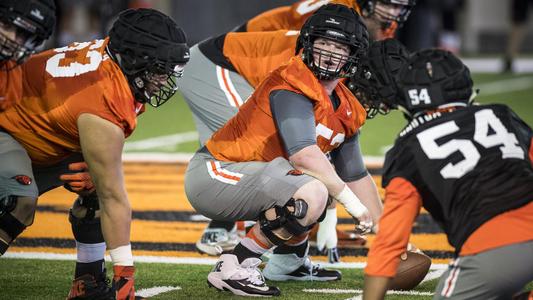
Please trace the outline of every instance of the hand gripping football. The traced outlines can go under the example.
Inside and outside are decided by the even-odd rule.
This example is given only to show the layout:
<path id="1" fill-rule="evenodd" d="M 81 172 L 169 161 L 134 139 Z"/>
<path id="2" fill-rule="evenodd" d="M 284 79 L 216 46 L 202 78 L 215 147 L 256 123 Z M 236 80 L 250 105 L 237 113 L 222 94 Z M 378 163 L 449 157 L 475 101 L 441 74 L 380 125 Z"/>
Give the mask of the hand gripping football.
<path id="1" fill-rule="evenodd" d="M 396 276 L 394 277 L 389 286 L 389 290 L 410 290 L 416 287 L 424 278 L 428 272 L 431 265 L 431 259 L 426 255 L 419 251 L 406 251 L 400 255 L 401 260 L 398 267 Z"/>

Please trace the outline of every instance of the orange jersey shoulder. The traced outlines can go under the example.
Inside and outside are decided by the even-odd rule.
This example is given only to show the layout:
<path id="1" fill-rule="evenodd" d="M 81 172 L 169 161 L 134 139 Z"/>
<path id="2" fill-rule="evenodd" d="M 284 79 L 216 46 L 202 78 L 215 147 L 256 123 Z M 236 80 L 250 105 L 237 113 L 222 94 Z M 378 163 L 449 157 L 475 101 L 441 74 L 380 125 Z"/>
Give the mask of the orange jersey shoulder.
<path id="1" fill-rule="evenodd" d="M 341 82 L 335 90 L 340 100 L 340 104 L 336 111 L 321 84 L 298 56 L 294 56 L 288 63 L 275 70 L 260 84 L 247 102 L 240 108 L 239 112 L 207 141 L 206 146 L 216 159 L 224 161 L 270 161 L 279 156 L 288 157 L 276 128 L 270 108 L 269 96 L 272 91 L 281 89 L 304 95 L 313 103 L 317 135 L 317 144 L 322 151 L 326 153 L 336 148 L 344 141 L 345 137 L 353 136 L 364 122 L 366 114 L 362 107 L 348 89 Z"/>
<path id="2" fill-rule="evenodd" d="M 359 12 L 359 8 L 355 0 L 301 0 L 290 6 L 279 7 L 265 12 L 251 19 L 247 23 L 246 30 L 250 32 L 255 31 L 272 31 L 284 29 L 289 30 L 300 30 L 306 19 L 316 11 L 320 7 L 331 2 L 342 4 L 355 9 Z"/>
<path id="3" fill-rule="evenodd" d="M 16 66 L 14 62 L 8 60 L 3 67 L 5 70 L 0 71 L 0 112 L 6 110 L 10 107 L 14 105 L 19 101 L 22 96 L 22 70 L 20 66 Z"/>
<path id="4" fill-rule="evenodd" d="M 278 30 L 269 32 L 232 32 L 227 34 L 225 38 L 223 51 L 224 55 L 231 63 L 240 75 L 244 77 L 254 88 L 273 70 L 285 63 L 294 55 L 296 43 L 299 31 Z"/>
<path id="5" fill-rule="evenodd" d="M 30 58 L 23 66 L 23 95 L 20 103 L 0 115 L 0 126 L 13 135 L 28 151 L 34 163 L 44 164 L 61 159 L 70 153 L 81 151 L 77 126 L 77 118 L 84 113 L 94 114 L 113 123 L 121 128 L 126 136 L 130 135 L 136 125 L 136 114 L 141 108 L 135 102 L 127 81 L 120 69 L 109 57 L 104 50 L 108 40 L 97 40 L 89 42 L 72 44 L 68 46 L 43 52 Z"/>

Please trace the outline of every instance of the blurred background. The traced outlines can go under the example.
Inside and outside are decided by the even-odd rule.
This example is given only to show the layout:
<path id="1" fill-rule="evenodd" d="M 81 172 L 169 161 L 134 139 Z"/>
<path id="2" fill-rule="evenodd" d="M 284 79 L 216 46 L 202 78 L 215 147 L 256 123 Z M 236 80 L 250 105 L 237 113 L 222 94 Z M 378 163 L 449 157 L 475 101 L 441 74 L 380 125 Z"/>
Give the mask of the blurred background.
<path id="1" fill-rule="evenodd" d="M 529 125 L 533 127 L 533 16 L 533 0 L 418 0 L 408 20 L 398 33 L 398 38 L 412 51 L 429 47 L 442 47 L 460 55 L 473 74 L 476 87 L 481 89 L 480 96 L 476 100 L 482 103 L 505 103 L 519 114 Z M 148 7 L 157 9 L 173 17 L 186 32 L 190 46 L 206 38 L 229 31 L 258 14 L 275 7 L 293 4 L 296 0 L 102 0 L 56 0 L 59 11 L 59 19 L 55 36 L 44 46 L 48 48 L 63 46 L 75 41 L 85 41 L 104 37 L 119 12 L 129 7 Z M 198 150 L 198 139 L 189 109 L 178 93 L 173 101 L 169 101 L 163 108 L 140 116 L 138 128 L 126 143 L 125 152 L 185 153 L 189 155 Z M 380 160 L 393 142 L 396 135 L 406 123 L 400 112 L 393 112 L 386 118 L 379 116 L 365 124 L 361 138 L 364 155 L 376 157 Z"/>
<path id="2" fill-rule="evenodd" d="M 486 56 L 499 57 L 502 61 L 493 63 L 492 69 L 511 70 L 509 64 L 511 58 L 532 56 L 533 50 L 533 19 L 529 16 L 532 12 L 533 0 L 418 0 L 417 4 L 405 26 L 399 32 L 398 37 L 411 50 L 438 46 L 466 56 Z M 188 35 L 191 45 L 210 36 L 228 31 L 261 12 L 278 6 L 291 4 L 296 1 L 283 0 L 125 0 L 56 0 L 60 15 L 55 36 L 46 47 L 63 46 L 73 41 L 83 41 L 105 36 L 109 27 L 117 13 L 129 7 L 149 7 L 158 9 L 172 16 Z M 528 66 L 516 66 L 518 72 L 531 71 Z"/>

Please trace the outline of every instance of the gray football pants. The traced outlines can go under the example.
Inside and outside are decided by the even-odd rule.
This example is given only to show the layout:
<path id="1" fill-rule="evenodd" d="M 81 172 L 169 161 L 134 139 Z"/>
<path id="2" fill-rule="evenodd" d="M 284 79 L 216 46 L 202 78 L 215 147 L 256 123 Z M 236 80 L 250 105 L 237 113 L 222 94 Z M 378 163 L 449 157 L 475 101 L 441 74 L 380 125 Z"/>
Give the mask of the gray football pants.
<path id="1" fill-rule="evenodd" d="M 192 113 L 195 124 L 199 135 L 200 143 L 203 146 L 213 133 L 223 126 L 228 120 L 236 114 L 239 108 L 248 98 L 253 93 L 254 89 L 244 78 L 237 73 L 228 70 L 216 65 L 203 55 L 196 44 L 191 48 L 190 59 L 185 67 L 184 76 L 178 82 L 179 88 Z"/>

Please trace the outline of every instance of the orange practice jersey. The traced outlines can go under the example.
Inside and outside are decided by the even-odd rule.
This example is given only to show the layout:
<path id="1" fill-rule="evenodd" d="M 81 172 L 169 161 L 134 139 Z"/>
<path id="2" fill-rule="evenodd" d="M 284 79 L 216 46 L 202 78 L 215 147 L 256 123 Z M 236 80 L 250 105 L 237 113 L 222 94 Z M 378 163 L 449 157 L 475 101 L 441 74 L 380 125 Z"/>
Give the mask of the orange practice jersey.
<path id="1" fill-rule="evenodd" d="M 22 96 L 22 70 L 20 66 L 15 66 L 15 62 L 9 61 L 2 67 L 10 71 L 0 70 L 0 112 L 1 112 L 16 104 Z"/>
<path id="2" fill-rule="evenodd" d="M 34 164 L 41 165 L 49 165 L 57 162 L 74 152 L 81 152 L 77 122 L 78 117 L 84 113 L 94 114 L 113 123 L 121 128 L 126 136 L 130 136 L 136 125 L 136 116 L 144 107 L 135 101 L 127 81 L 119 67 L 105 52 L 106 40 L 96 40 L 91 42 L 77 43 L 61 48 L 53 49 L 31 57 L 23 66 L 23 96 L 19 103 L 4 112 L 0 113 L 0 127 L 13 136 L 27 151 Z"/>
<path id="3" fill-rule="evenodd" d="M 250 32 L 255 31 L 273 31 L 282 29 L 293 30 L 300 30 L 306 19 L 314 13 L 317 9 L 326 4 L 330 3 L 337 3 L 345 5 L 354 9 L 359 13 L 361 13 L 359 7 L 355 0 L 301 0 L 290 6 L 279 7 L 265 12 L 256 16 L 248 21 L 245 29 Z"/>
<path id="4" fill-rule="evenodd" d="M 257 31 L 273 31 L 282 29 L 293 30 L 300 30 L 306 19 L 314 13 L 320 7 L 331 2 L 332 3 L 342 4 L 352 8 L 360 14 L 361 14 L 361 10 L 356 0 L 301 0 L 290 6 L 279 7 L 265 12 L 249 20 L 246 24 L 246 31 L 250 32 Z M 397 22 L 393 22 L 392 25 L 376 34 L 376 39 L 394 38 L 398 26 Z"/>
<path id="5" fill-rule="evenodd" d="M 270 108 L 269 96 L 272 91 L 281 89 L 291 91 L 306 96 L 314 105 L 314 110 L 317 134 L 317 145 L 325 153 L 329 152 L 337 147 L 347 138 L 353 136 L 364 122 L 366 117 L 366 112 L 345 85 L 340 82 L 334 90 L 340 99 L 340 106 L 335 111 L 331 101 L 324 88 L 304 63 L 299 56 L 294 56 L 288 63 L 275 70 L 260 84 L 247 102 L 242 106 L 237 114 L 231 119 L 207 141 L 206 146 L 210 152 L 217 160 L 238 162 L 249 161 L 270 161 L 277 157 L 288 157 L 276 128 Z"/>
<path id="6" fill-rule="evenodd" d="M 295 53 L 296 41 L 300 31 L 279 30 L 270 32 L 231 32 L 225 35 L 223 54 L 231 63 L 240 75 L 248 81 L 252 87 L 256 87 L 270 72 L 288 61 Z"/>

